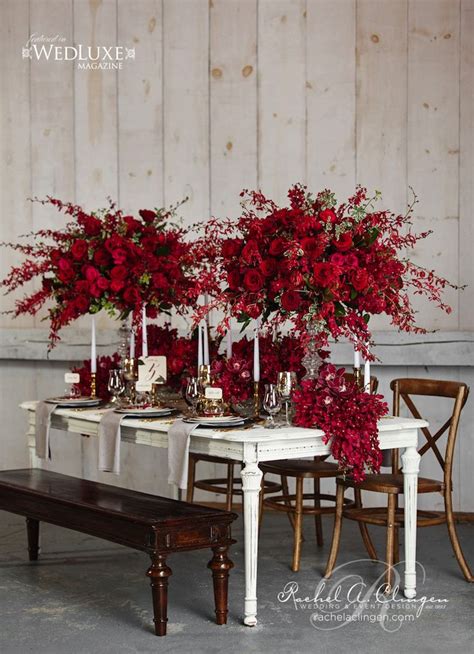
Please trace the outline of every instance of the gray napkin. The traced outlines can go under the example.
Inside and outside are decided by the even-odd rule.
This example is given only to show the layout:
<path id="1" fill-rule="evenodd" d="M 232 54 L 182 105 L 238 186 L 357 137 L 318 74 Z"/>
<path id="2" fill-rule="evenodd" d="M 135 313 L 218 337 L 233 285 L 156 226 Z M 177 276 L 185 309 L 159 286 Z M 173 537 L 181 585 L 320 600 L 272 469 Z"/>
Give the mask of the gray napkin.
<path id="1" fill-rule="evenodd" d="M 168 483 L 177 485 L 181 489 L 187 489 L 188 464 L 190 436 L 192 432 L 199 424 L 186 423 L 182 420 L 176 420 L 170 427 L 168 431 Z"/>
<path id="2" fill-rule="evenodd" d="M 35 442 L 36 456 L 42 459 L 51 459 L 50 442 L 50 432 L 51 416 L 57 407 L 57 404 L 41 401 L 37 403 L 35 419 Z"/>
<path id="3" fill-rule="evenodd" d="M 116 413 L 115 408 L 103 414 L 99 424 L 99 471 L 112 472 L 116 474 L 120 474 L 120 426 L 125 414 Z"/>

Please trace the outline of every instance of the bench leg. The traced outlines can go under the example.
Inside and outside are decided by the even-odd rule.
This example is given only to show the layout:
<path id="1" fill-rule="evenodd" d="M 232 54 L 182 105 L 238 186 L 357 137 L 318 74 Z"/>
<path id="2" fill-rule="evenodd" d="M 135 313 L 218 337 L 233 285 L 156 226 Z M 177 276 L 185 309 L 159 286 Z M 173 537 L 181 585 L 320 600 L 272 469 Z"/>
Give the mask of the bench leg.
<path id="1" fill-rule="evenodd" d="M 233 565 L 232 561 L 227 556 L 228 546 L 220 546 L 212 548 L 214 555 L 207 567 L 212 569 L 215 603 L 216 623 L 222 625 L 227 623 L 228 605 L 228 582 L 229 572 Z"/>
<path id="2" fill-rule="evenodd" d="M 26 518 L 26 522 L 28 543 L 29 561 L 38 561 L 39 543 L 39 521 L 35 519 L 30 518 Z"/>
<path id="3" fill-rule="evenodd" d="M 150 579 L 152 590 L 154 616 L 155 632 L 157 636 L 162 636 L 166 635 L 167 621 L 167 609 L 168 579 L 172 573 L 171 569 L 166 564 L 166 556 L 162 554 L 151 555 L 152 564 L 147 571 L 147 575 Z"/>

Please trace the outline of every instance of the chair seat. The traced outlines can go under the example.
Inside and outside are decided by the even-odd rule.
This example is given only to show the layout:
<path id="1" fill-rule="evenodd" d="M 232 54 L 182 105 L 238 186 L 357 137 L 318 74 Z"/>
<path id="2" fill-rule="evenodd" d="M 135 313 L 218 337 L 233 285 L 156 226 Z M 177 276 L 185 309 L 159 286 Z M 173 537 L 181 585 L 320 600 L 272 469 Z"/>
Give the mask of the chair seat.
<path id="1" fill-rule="evenodd" d="M 319 460 L 313 460 L 291 459 L 289 460 L 283 460 L 266 462 L 260 465 L 263 472 L 286 476 L 287 477 L 306 478 L 334 477 L 341 473 L 337 464 Z"/>
<path id="2" fill-rule="evenodd" d="M 360 483 L 356 483 L 352 478 L 348 477 L 344 478 L 340 477 L 337 478 L 337 484 L 349 488 L 356 488 L 369 491 L 393 494 L 403 494 L 404 490 L 404 485 L 403 474 L 388 474 L 377 474 L 367 475 L 365 480 Z M 443 492 L 445 485 L 442 481 L 419 477 L 418 480 L 418 493 L 422 493 Z"/>

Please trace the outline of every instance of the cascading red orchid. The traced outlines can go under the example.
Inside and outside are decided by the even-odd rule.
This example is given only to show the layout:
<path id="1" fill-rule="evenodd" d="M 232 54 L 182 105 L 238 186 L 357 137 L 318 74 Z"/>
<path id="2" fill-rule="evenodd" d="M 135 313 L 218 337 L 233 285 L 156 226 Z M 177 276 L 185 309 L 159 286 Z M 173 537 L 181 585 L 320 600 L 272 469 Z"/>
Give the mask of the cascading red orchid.
<path id="1" fill-rule="evenodd" d="M 373 472 L 379 472 L 382 459 L 382 455 L 379 447 L 377 423 L 383 415 L 388 414 L 388 406 L 381 395 L 373 395 L 364 392 L 353 383 L 345 380 L 344 369 L 337 369 L 331 364 L 323 364 L 320 369 L 318 379 L 303 381 L 300 389 L 295 394 L 295 409 L 294 424 L 304 427 L 321 429 L 324 433 L 324 442 L 330 442 L 331 453 L 344 471 L 351 474 L 356 482 L 361 482 L 365 477 L 367 468 Z"/>
<path id="2" fill-rule="evenodd" d="M 22 265 L 13 268 L 1 285 L 10 293 L 38 276 L 42 281 L 41 288 L 16 302 L 15 316 L 23 314 L 35 315 L 49 299 L 54 303 L 49 309 L 51 343 L 57 342 L 59 330 L 81 315 L 105 310 L 112 315 L 119 314 L 122 318 L 133 312 L 138 322 L 141 307 L 145 302 L 149 317 L 155 317 L 157 313 L 168 312 L 173 307 L 179 311 L 195 305 L 202 290 L 199 269 L 201 254 L 199 243 L 186 240 L 187 231 L 172 222 L 177 208 L 139 211 L 139 218 L 125 214 L 111 203 L 108 209 L 88 214 L 79 206 L 49 197 L 39 202 L 45 205 L 51 205 L 73 219 L 62 228 L 55 230 L 43 230 L 27 235 L 35 243 L 21 244 L 4 244 L 25 255 L 27 259 Z"/>
<path id="3" fill-rule="evenodd" d="M 442 292 L 450 282 L 406 260 L 406 253 L 431 232 L 415 234 L 410 230 L 415 198 L 404 217 L 387 211 L 374 211 L 374 203 L 379 194 L 369 199 L 366 189 L 358 187 L 354 196 L 339 206 L 332 191 L 325 190 L 314 197 L 301 185 L 296 185 L 288 191 L 289 207 L 279 207 L 260 192 L 243 191 L 243 213 L 237 221 L 212 219 L 206 226 L 206 240 L 210 245 L 223 290 L 215 299 L 214 306 L 222 306 L 227 314 L 246 324 L 251 319 L 280 323 L 290 319 L 297 329 L 304 333 L 309 322 L 326 338 L 347 337 L 372 359 L 367 347 L 371 340 L 368 322 L 371 315 L 387 314 L 394 325 L 405 331 L 420 332 L 426 331 L 415 324 L 415 312 L 408 293 L 422 295 L 448 313 L 452 310 L 442 301 Z"/>

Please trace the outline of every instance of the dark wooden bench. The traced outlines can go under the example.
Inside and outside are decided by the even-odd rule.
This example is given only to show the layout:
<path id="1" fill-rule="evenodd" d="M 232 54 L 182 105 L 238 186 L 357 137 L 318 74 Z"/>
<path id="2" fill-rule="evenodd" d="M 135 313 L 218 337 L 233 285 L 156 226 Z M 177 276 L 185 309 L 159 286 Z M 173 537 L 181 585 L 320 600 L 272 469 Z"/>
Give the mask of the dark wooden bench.
<path id="1" fill-rule="evenodd" d="M 172 573 L 166 562 L 169 553 L 210 547 L 214 554 L 208 565 L 212 572 L 214 589 L 216 620 L 217 624 L 225 624 L 227 620 L 228 571 L 234 566 L 227 556 L 228 547 L 234 542 L 231 538 L 231 523 L 237 516 L 233 513 L 110 486 L 37 469 L 26 469 L 0 472 L 0 509 L 26 516 L 29 558 L 32 562 L 38 560 L 39 544 L 39 522 L 43 521 L 85 533 L 148 553 L 152 560 L 146 574 L 151 580 L 156 635 L 166 635 L 168 579 Z"/>

